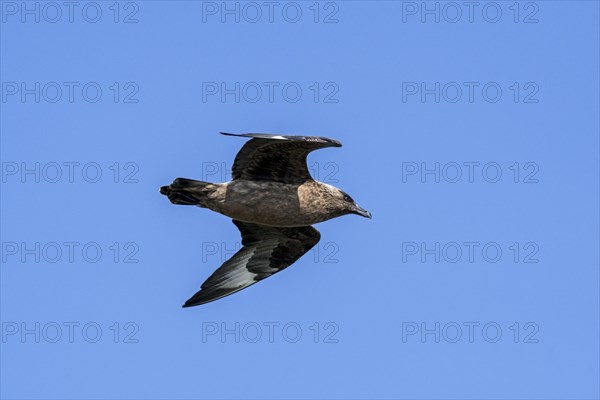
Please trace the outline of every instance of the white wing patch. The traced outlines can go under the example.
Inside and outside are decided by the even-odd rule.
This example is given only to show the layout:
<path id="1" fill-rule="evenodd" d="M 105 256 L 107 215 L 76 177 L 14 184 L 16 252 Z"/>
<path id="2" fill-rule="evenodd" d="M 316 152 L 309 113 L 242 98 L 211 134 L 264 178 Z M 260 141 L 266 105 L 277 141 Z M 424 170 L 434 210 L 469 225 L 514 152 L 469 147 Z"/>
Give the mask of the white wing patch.
<path id="1" fill-rule="evenodd" d="M 221 287 L 233 289 L 236 288 L 241 287 L 249 283 L 254 281 L 254 277 L 257 275 L 247 270 L 248 261 L 252 258 L 255 252 L 256 248 L 251 248 L 248 252 L 236 260 L 236 267 L 223 276 L 222 281 Z"/>

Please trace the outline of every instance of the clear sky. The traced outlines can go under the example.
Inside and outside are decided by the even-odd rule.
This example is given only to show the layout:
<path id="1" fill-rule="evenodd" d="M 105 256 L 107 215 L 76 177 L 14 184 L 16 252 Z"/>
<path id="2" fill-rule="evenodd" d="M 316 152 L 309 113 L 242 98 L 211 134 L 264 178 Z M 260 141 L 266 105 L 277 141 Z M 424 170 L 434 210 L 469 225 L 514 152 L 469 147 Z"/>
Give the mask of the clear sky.
<path id="1" fill-rule="evenodd" d="M 1 271 L 1 397 L 9 399 L 202 398 L 599 398 L 599 372 L 599 139 L 599 9 L 597 1 L 468 3 L 375 1 L 238 3 L 179 1 L 41 3 L 1 1 L 1 61 L 2 260 Z M 244 291 L 205 306 L 184 309 L 180 307 L 237 247 L 240 235 L 228 218 L 203 209 L 172 205 L 157 190 L 177 177 L 223 182 L 243 139 L 218 135 L 218 131 L 319 135 L 339 139 L 345 146 L 317 151 L 308 158 L 314 177 L 342 188 L 374 216 L 370 220 L 351 215 L 316 225 L 323 236 L 319 245 L 288 269 Z"/>

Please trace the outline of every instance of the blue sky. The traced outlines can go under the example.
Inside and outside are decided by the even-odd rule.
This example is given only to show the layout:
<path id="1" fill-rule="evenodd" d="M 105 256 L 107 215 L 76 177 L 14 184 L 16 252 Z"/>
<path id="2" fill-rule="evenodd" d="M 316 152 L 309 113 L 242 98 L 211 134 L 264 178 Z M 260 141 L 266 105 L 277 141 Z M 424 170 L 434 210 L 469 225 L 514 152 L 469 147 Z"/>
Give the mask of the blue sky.
<path id="1" fill-rule="evenodd" d="M 477 2 L 472 6 L 450 2 L 226 2 L 166 1 L 49 3 L 1 1 L 1 60 L 2 262 L 1 271 L 1 398 L 42 398 L 599 398 L 599 219 L 598 210 L 599 54 L 598 3 L 593 1 Z M 239 234 L 228 218 L 202 209 L 171 205 L 157 190 L 177 177 L 224 181 L 243 139 L 220 136 L 218 131 L 322 135 L 340 140 L 344 147 L 317 151 L 308 158 L 314 177 L 342 188 L 374 215 L 372 220 L 349 216 L 318 224 L 322 242 L 287 270 L 244 291 L 205 306 L 182 310 L 181 305 L 239 245 Z"/>

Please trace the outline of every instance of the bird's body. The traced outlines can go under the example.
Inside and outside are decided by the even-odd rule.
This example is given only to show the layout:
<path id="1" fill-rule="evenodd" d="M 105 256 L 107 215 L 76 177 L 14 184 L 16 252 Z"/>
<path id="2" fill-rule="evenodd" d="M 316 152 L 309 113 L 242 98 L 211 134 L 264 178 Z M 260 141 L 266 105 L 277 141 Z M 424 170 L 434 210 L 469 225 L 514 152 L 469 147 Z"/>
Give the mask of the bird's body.
<path id="1" fill-rule="evenodd" d="M 335 195 L 335 188 L 327 184 L 311 180 L 301 183 L 286 183 L 266 181 L 256 181 L 245 179 L 240 179 L 225 183 L 216 184 L 180 179 L 171 185 L 172 189 L 182 185 L 187 194 L 193 194 L 198 206 L 203 207 L 240 221 L 276 227 L 290 227 L 307 226 L 328 220 L 339 215 L 336 211 L 327 208 L 328 201 Z"/>
<path id="2" fill-rule="evenodd" d="M 292 136 L 257 134 L 234 135 L 252 137 L 239 152 L 234 163 L 232 181 L 224 183 L 211 183 L 182 178 L 177 178 L 171 185 L 161 187 L 161 193 L 167 196 L 172 203 L 203 207 L 230 217 L 241 232 L 243 248 L 225 263 L 202 285 L 202 289 L 186 302 L 185 307 L 207 303 L 236 292 L 289 266 L 314 246 L 320 239 L 320 233 L 310 225 L 343 215 L 352 213 L 371 218 L 371 214 L 361 208 L 344 192 L 330 185 L 313 180 L 308 171 L 305 159 L 311 150 L 326 147 L 341 147 L 340 143 L 334 140 L 320 137 Z"/>

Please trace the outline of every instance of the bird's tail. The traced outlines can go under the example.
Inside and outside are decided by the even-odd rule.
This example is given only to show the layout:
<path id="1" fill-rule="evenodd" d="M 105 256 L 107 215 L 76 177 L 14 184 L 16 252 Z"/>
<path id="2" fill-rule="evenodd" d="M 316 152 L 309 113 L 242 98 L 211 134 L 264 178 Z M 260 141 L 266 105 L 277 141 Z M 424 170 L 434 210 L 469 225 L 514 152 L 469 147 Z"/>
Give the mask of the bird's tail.
<path id="1" fill-rule="evenodd" d="M 191 205 L 206 207 L 207 196 L 216 189 L 217 185 L 211 183 L 182 178 L 176 178 L 170 186 L 162 186 L 160 189 L 160 193 L 167 196 L 172 204 Z"/>

